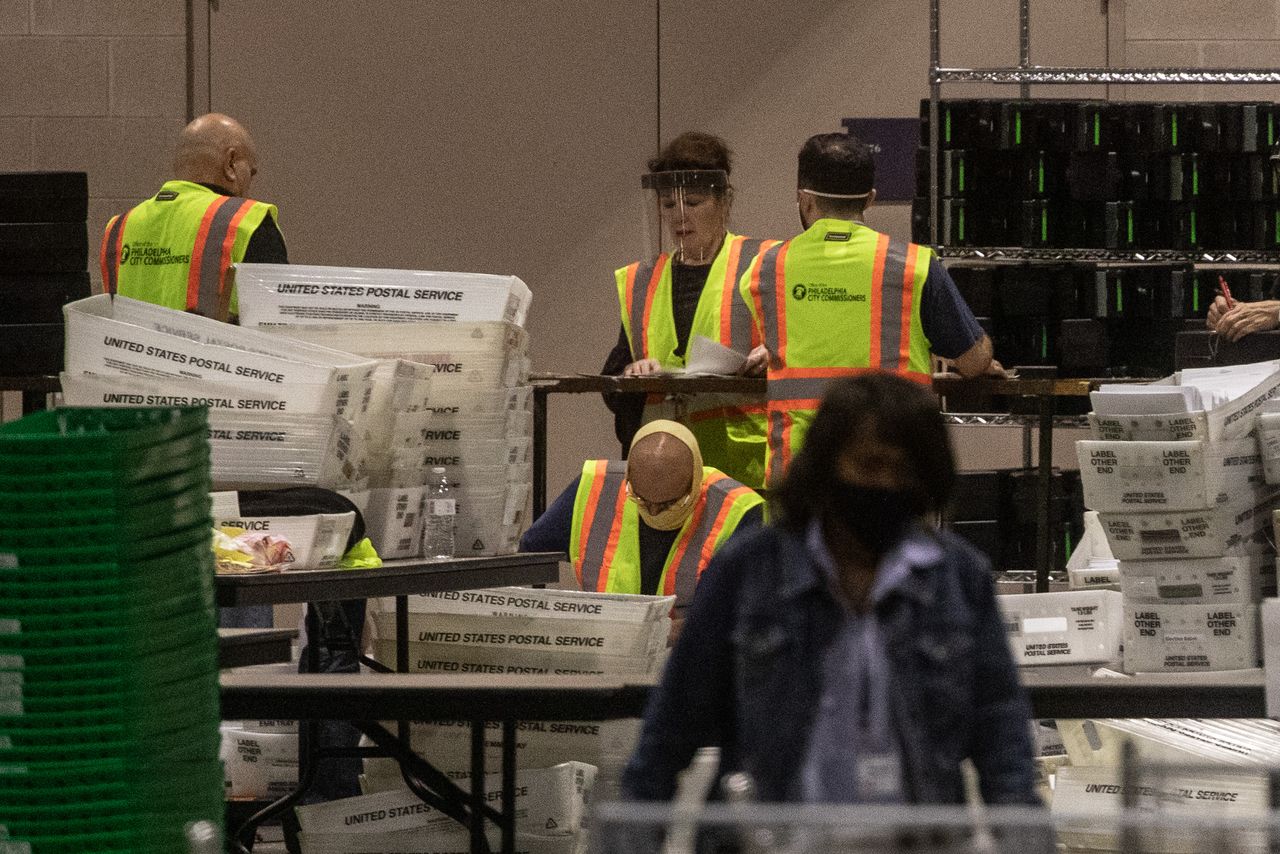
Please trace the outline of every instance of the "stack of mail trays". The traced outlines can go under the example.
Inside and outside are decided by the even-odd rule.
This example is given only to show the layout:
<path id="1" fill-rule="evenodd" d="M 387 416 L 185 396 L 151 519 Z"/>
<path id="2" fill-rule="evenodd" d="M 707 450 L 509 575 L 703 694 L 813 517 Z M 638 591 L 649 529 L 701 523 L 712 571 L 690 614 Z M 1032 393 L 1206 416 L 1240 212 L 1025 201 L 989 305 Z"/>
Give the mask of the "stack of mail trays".
<path id="1" fill-rule="evenodd" d="M 1086 506 L 1096 511 L 1112 554 L 1117 558 L 1123 610 L 1123 668 L 1128 673 L 1214 671 L 1254 668 L 1259 662 L 1258 605 L 1264 595 L 1274 595 L 1276 578 L 1271 519 L 1279 487 L 1264 475 L 1264 454 L 1259 448 L 1258 428 L 1280 386 L 1280 361 L 1186 371 L 1147 385 L 1107 384 L 1092 394 L 1093 411 L 1089 417 L 1093 438 L 1076 443 Z"/>
<path id="2" fill-rule="evenodd" d="M 382 556 L 401 559 L 420 555 L 421 508 L 431 469 L 443 466 L 457 501 L 456 555 L 466 557 L 514 552 L 531 492 L 532 412 L 527 333 L 524 326 L 532 295 L 517 277 L 467 273 L 244 264 L 235 268 L 243 322 L 284 341 L 357 354 L 380 365 L 368 424 L 393 426 L 364 433 L 371 530 L 383 531 Z M 388 419 L 386 412 L 415 412 Z"/>

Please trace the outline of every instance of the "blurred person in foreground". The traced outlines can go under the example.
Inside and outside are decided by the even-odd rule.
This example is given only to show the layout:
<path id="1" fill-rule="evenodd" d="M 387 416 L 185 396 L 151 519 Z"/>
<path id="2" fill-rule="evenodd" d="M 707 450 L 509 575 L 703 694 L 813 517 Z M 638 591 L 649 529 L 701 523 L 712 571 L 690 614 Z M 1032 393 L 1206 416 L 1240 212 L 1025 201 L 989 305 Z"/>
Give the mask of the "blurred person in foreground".
<path id="1" fill-rule="evenodd" d="M 959 538 L 931 527 L 926 519 L 946 504 L 955 476 L 952 454 L 935 399 L 926 389 L 901 376 L 875 372 L 832 381 L 807 437 L 771 502 L 774 522 L 730 543 L 708 567 L 662 681 L 649 703 L 639 744 L 623 776 L 623 791 L 634 800 L 670 800 L 677 777 L 700 746 L 720 747 L 721 773 L 744 772 L 752 778 L 758 800 L 821 803 L 956 804 L 964 801 L 961 762 L 971 758 L 987 803 L 1037 805 L 1028 703 L 1006 637 L 986 559 Z"/>

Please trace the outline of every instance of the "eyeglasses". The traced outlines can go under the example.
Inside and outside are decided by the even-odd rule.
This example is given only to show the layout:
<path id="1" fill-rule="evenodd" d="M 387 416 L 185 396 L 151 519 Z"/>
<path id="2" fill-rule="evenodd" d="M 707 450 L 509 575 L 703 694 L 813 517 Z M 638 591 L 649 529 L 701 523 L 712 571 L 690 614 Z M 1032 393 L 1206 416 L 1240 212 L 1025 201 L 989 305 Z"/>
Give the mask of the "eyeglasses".
<path id="1" fill-rule="evenodd" d="M 662 502 L 653 502 L 636 495 L 629 480 L 625 480 L 623 485 L 628 499 L 643 507 L 651 514 L 656 516 L 674 507 L 684 507 L 691 503 L 694 497 L 693 490 L 680 497 Z"/>

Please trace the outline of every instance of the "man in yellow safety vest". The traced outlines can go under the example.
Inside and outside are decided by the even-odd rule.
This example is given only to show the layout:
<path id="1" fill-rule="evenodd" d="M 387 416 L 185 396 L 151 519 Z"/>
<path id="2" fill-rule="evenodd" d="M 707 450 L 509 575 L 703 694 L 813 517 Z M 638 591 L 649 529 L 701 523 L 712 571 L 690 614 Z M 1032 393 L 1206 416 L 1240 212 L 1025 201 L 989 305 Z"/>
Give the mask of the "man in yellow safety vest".
<path id="1" fill-rule="evenodd" d="M 868 227 L 862 216 L 874 200 L 874 165 L 870 149 L 850 135 L 833 133 L 811 136 L 799 153 L 797 203 L 804 233 L 760 252 L 738 284 L 769 354 L 767 404 L 768 482 L 780 476 L 800 446 L 829 380 L 867 370 L 887 370 L 925 384 L 931 380 L 930 353 L 952 360 L 957 371 L 966 378 L 1003 370 L 992 358 L 992 346 L 947 273 L 929 248 L 892 239 Z"/>
<path id="2" fill-rule="evenodd" d="M 276 221 L 277 207 L 246 198 L 258 167 L 254 143 L 244 127 L 228 116 L 210 113 L 194 120 L 181 132 L 174 160 L 174 179 L 164 183 L 156 195 L 109 221 L 102 240 L 101 261 L 104 291 L 233 323 L 238 315 L 238 300 L 228 275 L 231 264 L 240 262 L 287 263 L 287 251 Z"/>
<path id="3" fill-rule="evenodd" d="M 520 551 L 567 551 L 583 590 L 614 593 L 676 595 L 677 616 L 692 600 L 697 581 L 715 552 L 738 532 L 761 524 L 763 500 L 754 490 L 703 464 L 697 441 L 687 427 L 671 421 L 657 420 L 643 426 L 636 434 L 627 461 L 586 460 L 581 475 L 522 536 Z"/>

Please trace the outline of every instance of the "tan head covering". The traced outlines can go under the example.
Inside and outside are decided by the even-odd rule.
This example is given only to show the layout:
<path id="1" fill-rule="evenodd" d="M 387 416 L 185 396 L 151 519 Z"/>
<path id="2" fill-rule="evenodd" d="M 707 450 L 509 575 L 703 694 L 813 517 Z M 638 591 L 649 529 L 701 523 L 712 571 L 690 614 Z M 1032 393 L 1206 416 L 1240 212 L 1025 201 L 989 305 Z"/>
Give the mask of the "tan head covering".
<path id="1" fill-rule="evenodd" d="M 668 508 L 656 516 L 647 512 L 647 507 L 640 506 L 640 515 L 645 522 L 652 527 L 662 530 L 669 530 L 680 526 L 692 511 L 703 480 L 703 465 L 700 450 L 695 437 L 685 426 L 670 420 L 656 420 L 645 425 L 637 432 L 631 444 L 633 452 L 640 441 L 655 434 L 665 434 L 670 436 L 688 449 L 692 457 L 691 479 L 686 494 L 692 494 L 695 500 Z M 631 480 L 631 461 L 636 455 L 629 456 L 627 478 Z"/>

